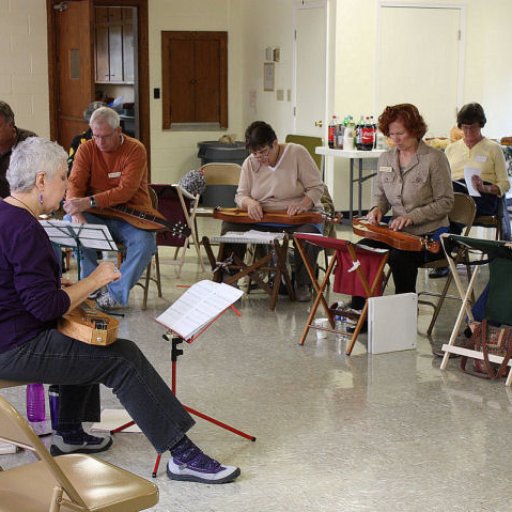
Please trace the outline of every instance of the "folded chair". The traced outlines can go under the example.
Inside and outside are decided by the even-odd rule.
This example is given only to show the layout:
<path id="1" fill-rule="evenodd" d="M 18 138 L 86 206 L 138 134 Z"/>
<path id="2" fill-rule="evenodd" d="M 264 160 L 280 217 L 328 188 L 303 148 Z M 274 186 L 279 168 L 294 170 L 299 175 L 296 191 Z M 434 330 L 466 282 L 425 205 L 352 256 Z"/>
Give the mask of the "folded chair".
<path id="1" fill-rule="evenodd" d="M 332 332 L 342 332 L 335 329 L 334 312 L 329 308 L 324 294 L 327 292 L 330 275 L 334 270 L 335 276 L 333 291 L 337 293 L 362 296 L 367 298 L 377 296 L 381 294 L 384 267 L 388 258 L 388 250 L 366 248 L 347 241 L 316 235 L 296 233 L 294 238 L 316 293 L 302 336 L 299 343 L 303 345 L 310 329 L 319 329 L 313 323 L 317 310 L 321 304 L 330 323 L 330 328 L 320 328 Z M 306 256 L 304 248 L 304 243 L 311 243 L 323 248 L 333 249 L 337 252 L 332 258 L 321 282 L 318 281 Z M 350 355 L 358 336 L 367 317 L 368 307 L 367 300 L 360 314 L 354 315 L 357 321 L 350 340 L 347 345 L 346 354 Z"/>
<path id="2" fill-rule="evenodd" d="M 158 503 L 158 489 L 156 485 L 132 473 L 89 455 L 73 454 L 52 457 L 41 441 L 34 433 L 26 421 L 6 399 L 0 396 L 0 440 L 11 443 L 34 453 L 38 460 L 27 464 L 0 471 L 0 511 L 5 512 L 55 512 L 62 511 L 89 512 L 133 512 L 148 509 Z"/>
<path id="3" fill-rule="evenodd" d="M 476 210 L 476 205 L 471 196 L 458 192 L 454 192 L 454 204 L 449 215 L 450 222 L 454 222 L 463 226 L 463 236 L 468 236 L 474 222 Z M 450 286 L 453 280 L 453 275 L 449 273 L 441 293 L 437 293 L 426 291 L 418 293 L 419 303 L 430 305 L 435 309 L 427 331 L 428 336 L 431 335 L 445 299 L 448 298 L 460 299 L 458 297 L 447 295 Z M 434 269 L 448 266 L 447 257 L 440 259 L 425 263 L 419 268 L 426 269 Z M 465 251 L 461 250 L 456 258 L 455 264 L 462 263 Z M 436 303 L 420 299 L 425 295 L 438 298 Z M 467 269 L 469 280 L 469 266 Z"/>
<path id="4" fill-rule="evenodd" d="M 169 263 L 177 267 L 177 276 L 180 276 L 182 267 L 184 263 L 187 249 L 190 247 L 191 240 L 196 252 L 201 268 L 204 271 L 197 235 L 195 228 L 195 217 L 199 200 L 199 196 L 195 196 L 189 193 L 179 185 L 152 184 L 150 188 L 155 192 L 158 202 L 158 209 L 166 218 L 171 223 L 176 224 L 177 228 L 175 231 L 164 231 L 157 233 L 157 252 L 154 259 L 158 262 L 158 246 L 175 247 L 174 260 Z M 186 231 L 190 230 L 190 236 L 184 236 L 179 227 L 181 226 Z M 157 263 L 157 272 L 159 272 L 159 263 Z"/>
<path id="5" fill-rule="evenodd" d="M 449 256 L 448 260 L 462 303 L 453 328 L 448 344 L 444 344 L 442 348 L 445 353 L 441 365 L 442 370 L 447 369 L 450 353 L 479 359 L 483 359 L 482 352 L 477 351 L 456 345 L 460 330 L 465 320 L 472 321 L 474 317 L 470 305 L 470 299 L 474 290 L 481 263 L 489 264 L 489 272 L 488 293 L 485 308 L 485 317 L 488 321 L 498 325 L 503 324 L 512 325 L 512 302 L 510 298 L 510 291 L 512 287 L 512 248 L 509 242 L 486 240 L 453 235 L 443 238 L 445 247 L 448 242 L 470 252 L 477 252 L 485 257 L 485 260 L 477 259 L 471 278 L 466 288 L 465 287 L 456 271 L 456 266 L 453 258 Z M 490 353 L 489 358 L 492 363 L 501 363 L 504 358 Z M 509 370 L 505 386 L 512 386 L 512 372 Z M 510 360 L 507 366 L 512 366 L 512 362 Z"/>

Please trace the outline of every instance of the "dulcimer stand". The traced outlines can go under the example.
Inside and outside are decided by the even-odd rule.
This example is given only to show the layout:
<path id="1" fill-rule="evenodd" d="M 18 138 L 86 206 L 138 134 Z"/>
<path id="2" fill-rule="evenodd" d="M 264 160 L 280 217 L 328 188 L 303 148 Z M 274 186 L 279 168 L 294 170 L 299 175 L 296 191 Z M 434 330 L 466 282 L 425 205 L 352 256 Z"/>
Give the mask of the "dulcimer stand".
<path id="1" fill-rule="evenodd" d="M 184 350 L 178 346 L 185 340 L 170 331 L 161 336 L 166 340 L 171 342 L 171 391 L 176 397 L 177 385 L 177 365 L 178 357 L 184 354 Z M 183 407 L 191 414 L 222 428 L 253 442 L 256 441 L 256 437 L 239 430 L 229 425 L 190 407 L 183 404 Z M 123 431 L 136 423 L 132 420 L 109 432 L 113 435 Z M 156 478 L 162 455 L 158 453 L 156 458 L 154 467 L 152 473 L 152 477 Z"/>
<path id="2" fill-rule="evenodd" d="M 334 281 L 333 292 L 338 293 L 363 296 L 367 298 L 380 295 L 384 269 L 388 258 L 388 250 L 375 249 L 354 244 L 348 241 L 323 236 L 297 232 L 294 236 L 296 246 L 301 256 L 314 288 L 316 295 L 300 340 L 298 344 L 303 345 L 310 329 L 322 330 L 347 335 L 349 332 L 335 329 L 334 315 L 338 314 L 358 320 L 345 351 L 346 355 L 350 355 L 367 316 L 368 308 L 368 301 L 366 301 L 363 310 L 359 313 L 330 310 L 324 295 L 328 288 L 331 274 L 334 270 L 337 274 Z M 304 247 L 304 243 L 310 243 L 324 249 L 335 249 L 335 254 L 329 263 L 321 283 L 317 278 L 313 269 L 307 258 Z M 319 327 L 314 325 L 315 315 L 321 304 L 331 327 Z"/>

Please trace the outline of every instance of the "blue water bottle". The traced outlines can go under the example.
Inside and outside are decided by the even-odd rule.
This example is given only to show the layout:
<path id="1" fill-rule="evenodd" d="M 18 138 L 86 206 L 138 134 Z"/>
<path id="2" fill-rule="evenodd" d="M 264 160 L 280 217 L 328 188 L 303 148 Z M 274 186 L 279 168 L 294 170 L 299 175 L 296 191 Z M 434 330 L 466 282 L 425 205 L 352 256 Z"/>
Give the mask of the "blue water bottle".
<path id="1" fill-rule="evenodd" d="M 34 383 L 27 385 L 26 391 L 26 399 L 27 417 L 30 422 L 40 422 L 45 421 L 46 417 L 45 402 L 45 390 L 43 384 Z"/>

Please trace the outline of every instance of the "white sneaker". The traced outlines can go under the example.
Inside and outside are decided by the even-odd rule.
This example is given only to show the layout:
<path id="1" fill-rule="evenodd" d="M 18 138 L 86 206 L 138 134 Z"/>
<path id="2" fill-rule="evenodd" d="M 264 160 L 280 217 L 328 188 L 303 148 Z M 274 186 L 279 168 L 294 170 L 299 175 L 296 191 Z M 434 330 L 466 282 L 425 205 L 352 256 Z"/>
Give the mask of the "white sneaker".
<path id="1" fill-rule="evenodd" d="M 179 453 L 171 456 L 167 466 L 167 473 L 170 480 L 189 481 L 201 483 L 220 484 L 234 481 L 240 474 L 240 468 L 232 466 L 224 466 L 215 460 L 205 454 L 193 443 L 187 439 Z"/>

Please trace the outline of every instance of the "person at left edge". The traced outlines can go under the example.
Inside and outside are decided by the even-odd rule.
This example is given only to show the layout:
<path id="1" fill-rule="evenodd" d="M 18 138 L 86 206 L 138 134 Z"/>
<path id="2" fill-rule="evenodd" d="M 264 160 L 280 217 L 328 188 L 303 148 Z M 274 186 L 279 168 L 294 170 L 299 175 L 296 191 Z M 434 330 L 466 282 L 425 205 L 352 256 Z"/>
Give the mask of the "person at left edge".
<path id="1" fill-rule="evenodd" d="M 128 305 L 130 289 L 135 285 L 149 263 L 156 248 L 155 234 L 132 225 L 127 220 L 100 215 L 87 211 L 93 208 L 107 209 L 117 205 L 124 205 L 134 210 L 152 212 L 159 217 L 158 212 L 152 208 L 148 187 L 148 174 L 146 152 L 142 142 L 122 134 L 119 115 L 110 107 L 101 107 L 92 113 L 89 124 L 92 132 L 92 138 L 79 146 L 72 168 L 64 208 L 74 221 L 83 223 L 106 224 L 116 242 L 122 242 L 126 250 L 125 257 L 120 269 L 122 275 L 121 279 L 108 285 L 99 295 L 96 300 L 101 309 L 111 310 Z M 82 277 L 88 276 L 97 265 L 97 252 L 93 249 L 83 249 L 82 254 Z"/>
<path id="2" fill-rule="evenodd" d="M 11 107 L 5 101 L 0 101 L 0 197 L 4 198 L 9 195 L 9 185 L 6 179 L 6 172 L 9 166 L 10 157 L 13 149 L 20 142 L 28 138 L 36 135 L 34 132 L 16 127 L 15 122 L 15 116 Z"/>
<path id="3" fill-rule="evenodd" d="M 234 466 L 224 466 L 201 451 L 187 435 L 194 421 L 135 343 L 121 337 L 108 346 L 92 345 L 62 334 L 57 328 L 59 318 L 79 306 L 92 291 L 121 277 L 113 262 L 102 261 L 89 276 L 73 284 L 59 279 L 58 265 L 47 235 L 38 220 L 39 215 L 50 213 L 58 207 L 67 186 L 66 152 L 57 144 L 42 138 L 32 137 L 19 144 L 13 152 L 7 174 L 12 194 L 0 202 L 0 379 L 59 385 L 59 405 L 58 426 L 53 436 L 50 450 L 53 455 L 76 453 L 97 453 L 109 449 L 112 444 L 111 436 L 94 436 L 85 432 L 81 422 L 100 421 L 100 402 L 99 383 L 110 388 L 159 454 L 169 449 L 171 456 L 166 469 L 170 479 L 212 484 L 232 482 L 240 475 L 240 469 Z"/>

